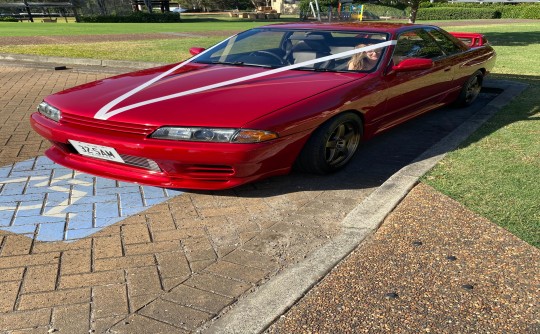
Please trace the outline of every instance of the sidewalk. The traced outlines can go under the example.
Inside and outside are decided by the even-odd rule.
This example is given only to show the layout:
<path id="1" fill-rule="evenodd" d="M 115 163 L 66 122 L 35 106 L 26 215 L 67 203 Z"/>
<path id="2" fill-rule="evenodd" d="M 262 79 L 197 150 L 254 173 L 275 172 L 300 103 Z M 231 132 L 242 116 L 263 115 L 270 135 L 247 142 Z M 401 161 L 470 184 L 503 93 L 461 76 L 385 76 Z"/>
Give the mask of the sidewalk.
<path id="1" fill-rule="evenodd" d="M 324 178 L 300 175 L 272 179 L 237 190 L 217 193 L 185 193 L 116 223 L 94 234 L 71 243 L 37 241 L 40 224 L 34 234 L 18 235 L 0 230 L 0 333 L 121 333 L 255 333 L 267 330 L 274 333 L 318 332 L 325 333 L 374 331 L 378 328 L 388 328 L 387 332 L 419 332 L 430 326 L 433 331 L 442 331 L 439 314 L 446 314 L 459 331 L 483 331 L 477 325 L 492 315 L 502 317 L 520 312 L 520 318 L 508 322 L 509 328 L 533 333 L 538 330 L 538 266 L 538 251 L 423 185 L 413 188 L 419 178 L 488 117 L 521 91 L 521 86 L 506 82 L 490 83 L 505 91 L 480 110 L 453 111 L 451 126 L 445 112 L 435 112 L 365 146 L 362 159 L 357 159 L 342 173 Z M 102 72 L 115 70 L 111 68 L 86 68 L 82 71 L 51 71 L 54 64 L 40 64 L 48 70 L 10 68 L 1 87 L 0 108 L 5 144 L 0 155 L 2 166 L 11 164 L 10 175 L 14 169 L 23 169 L 26 159 L 34 159 L 28 172 L 37 173 L 42 159 L 36 158 L 47 146 L 24 121 L 44 94 L 105 76 Z M 39 190 L 29 177 L 23 188 L 56 196 L 50 188 Z M 112 186 L 120 199 L 134 187 Z M 449 136 L 418 157 L 419 153 L 432 145 L 446 130 Z M 457 313 L 446 312 L 453 300 L 463 308 Z M 76 172 L 69 187 L 81 184 Z M 501 250 L 490 258 L 483 253 L 494 249 Z M 416 144 L 402 147 L 405 138 Z M 424 135 L 426 140 L 414 140 L 413 135 Z M 497 281 L 505 285 L 495 291 Z M 478 237 L 462 236 L 464 231 Z M 386 216 L 393 211 L 392 215 L 381 225 Z M 378 159 L 383 149 L 386 157 Z M 471 258 L 479 251 L 477 261 Z"/>
<path id="2" fill-rule="evenodd" d="M 296 305 L 268 329 L 267 334 L 291 333 L 540 333 L 540 251 L 426 185 L 418 184 L 385 221 L 376 233 L 334 269 Z"/>

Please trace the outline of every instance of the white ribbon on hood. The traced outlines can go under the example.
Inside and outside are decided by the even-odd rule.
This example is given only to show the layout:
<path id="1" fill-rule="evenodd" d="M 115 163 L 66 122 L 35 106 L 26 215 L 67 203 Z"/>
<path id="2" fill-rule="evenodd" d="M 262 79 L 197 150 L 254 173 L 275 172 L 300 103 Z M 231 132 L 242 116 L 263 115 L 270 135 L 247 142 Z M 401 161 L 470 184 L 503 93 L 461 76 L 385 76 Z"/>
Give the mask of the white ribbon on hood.
<path id="1" fill-rule="evenodd" d="M 222 42 L 179 64 L 150 80 L 118 97 L 105 105 L 95 114 L 94 118 L 99 119 L 106 120 L 125 111 L 146 105 L 188 95 L 202 92 L 217 88 L 242 82 L 271 75 L 306 66 L 335 59 L 351 56 L 355 54 L 385 47 L 396 44 L 396 41 L 390 41 L 374 44 L 368 46 L 347 51 L 336 54 L 318 58 L 311 60 L 258 73 L 209 85 L 172 94 L 132 104 L 116 109 L 111 109 L 121 102 L 146 88 L 175 71 L 222 44 L 236 36 L 232 36 Z"/>

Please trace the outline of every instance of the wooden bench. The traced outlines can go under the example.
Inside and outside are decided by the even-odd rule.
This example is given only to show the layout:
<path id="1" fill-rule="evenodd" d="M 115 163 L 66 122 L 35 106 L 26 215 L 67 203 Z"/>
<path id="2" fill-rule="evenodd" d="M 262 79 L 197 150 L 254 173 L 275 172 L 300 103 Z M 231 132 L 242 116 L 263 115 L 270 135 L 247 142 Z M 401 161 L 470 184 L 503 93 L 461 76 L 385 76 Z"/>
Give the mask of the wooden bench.
<path id="1" fill-rule="evenodd" d="M 42 19 L 42 22 L 45 23 L 57 23 L 57 18 L 46 18 Z"/>

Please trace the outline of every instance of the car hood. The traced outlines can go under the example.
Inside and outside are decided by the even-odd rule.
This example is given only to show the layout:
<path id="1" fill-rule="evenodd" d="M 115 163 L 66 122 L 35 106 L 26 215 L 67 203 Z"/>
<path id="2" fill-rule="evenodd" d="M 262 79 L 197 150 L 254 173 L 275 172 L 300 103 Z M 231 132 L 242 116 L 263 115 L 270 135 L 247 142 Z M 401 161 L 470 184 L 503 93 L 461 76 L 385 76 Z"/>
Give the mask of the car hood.
<path id="1" fill-rule="evenodd" d="M 197 64 L 188 64 L 176 70 L 136 93 L 129 92 L 171 69 L 173 65 L 130 73 L 82 85 L 57 93 L 46 98 L 47 102 L 58 108 L 64 113 L 89 118 L 100 118 L 99 110 L 108 105 L 105 118 L 112 121 L 155 126 L 169 125 L 198 126 L 240 127 L 249 122 L 281 108 L 359 78 L 361 74 L 291 70 L 225 86 L 183 96 L 170 98 L 172 95 L 263 72 L 269 70 L 264 68 Z M 117 99 L 127 93 L 126 99 Z"/>

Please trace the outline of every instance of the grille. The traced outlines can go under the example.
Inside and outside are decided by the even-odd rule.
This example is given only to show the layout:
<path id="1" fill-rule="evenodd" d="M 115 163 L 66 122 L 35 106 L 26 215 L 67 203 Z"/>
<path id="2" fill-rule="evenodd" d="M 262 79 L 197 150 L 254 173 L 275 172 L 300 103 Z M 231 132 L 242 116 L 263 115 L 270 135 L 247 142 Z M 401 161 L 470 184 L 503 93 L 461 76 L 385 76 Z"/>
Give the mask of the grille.
<path id="1" fill-rule="evenodd" d="M 100 132 L 105 131 L 112 131 L 146 136 L 154 131 L 155 127 L 146 125 L 142 125 L 127 123 L 118 122 L 107 120 L 102 120 L 72 115 L 63 113 L 60 123 L 76 128 L 89 129 Z"/>
<path id="2" fill-rule="evenodd" d="M 132 166 L 154 171 L 161 171 L 161 170 L 157 163 L 154 160 L 138 157 L 122 154 L 120 154 L 125 163 Z"/>
<path id="3" fill-rule="evenodd" d="M 235 172 L 233 167 L 229 166 L 209 165 L 190 165 L 192 166 L 185 167 L 184 170 L 186 173 L 194 175 L 199 174 L 203 174 L 226 175 L 231 176 L 229 175 L 234 175 Z"/>

